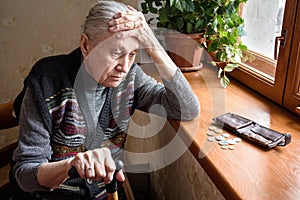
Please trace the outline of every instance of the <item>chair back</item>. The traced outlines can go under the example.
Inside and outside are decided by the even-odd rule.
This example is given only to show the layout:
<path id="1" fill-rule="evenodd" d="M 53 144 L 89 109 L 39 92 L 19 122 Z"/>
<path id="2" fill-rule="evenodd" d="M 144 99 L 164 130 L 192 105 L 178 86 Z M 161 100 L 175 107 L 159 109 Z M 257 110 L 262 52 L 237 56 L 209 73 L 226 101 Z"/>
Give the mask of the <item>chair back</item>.
<path id="1" fill-rule="evenodd" d="M 1 181 L 0 186 L 0 195 L 1 199 L 10 199 L 10 188 L 9 175 L 10 165 L 12 161 L 12 156 L 13 152 L 17 146 L 17 142 L 15 140 L 14 142 L 6 144 L 5 145 L 0 147 L 0 176 L 3 177 L 3 181 Z M 9 129 L 18 126 L 18 121 L 15 116 L 13 110 L 13 101 L 10 102 L 2 104 L 0 104 L 0 130 L 8 129 L 6 131 L 10 131 Z"/>
<path id="2" fill-rule="evenodd" d="M 14 127 L 18 125 L 18 122 L 15 115 L 14 116 L 13 105 L 13 101 L 12 101 L 0 105 L 0 130 L 6 129 Z"/>

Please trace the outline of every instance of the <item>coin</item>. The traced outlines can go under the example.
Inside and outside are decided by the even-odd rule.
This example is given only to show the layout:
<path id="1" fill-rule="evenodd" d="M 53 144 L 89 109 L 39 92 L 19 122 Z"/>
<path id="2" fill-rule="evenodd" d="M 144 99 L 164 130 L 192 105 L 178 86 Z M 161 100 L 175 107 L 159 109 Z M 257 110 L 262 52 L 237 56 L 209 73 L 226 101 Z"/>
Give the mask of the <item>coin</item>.
<path id="1" fill-rule="evenodd" d="M 224 150 L 227 150 L 228 148 L 228 146 L 222 146 L 220 147 Z"/>
<path id="2" fill-rule="evenodd" d="M 209 136 L 208 135 L 207 140 L 211 142 L 215 142 L 217 140 L 213 137 Z"/>
<path id="3" fill-rule="evenodd" d="M 222 134 L 222 136 L 226 138 L 230 137 L 230 134 L 226 133 Z"/>
<path id="4" fill-rule="evenodd" d="M 229 143 L 227 144 L 234 145 L 236 144 L 236 141 L 232 139 L 230 139 L 226 141 Z"/>
<path id="5" fill-rule="evenodd" d="M 219 135 L 214 138 L 219 141 L 225 140 L 225 138 L 223 136 Z"/>
<path id="6" fill-rule="evenodd" d="M 237 142 L 241 142 L 241 138 L 236 137 L 234 138 L 232 139 Z"/>
<path id="7" fill-rule="evenodd" d="M 228 144 L 229 143 L 225 140 L 221 141 L 219 141 L 218 144 L 222 146 L 227 146 Z"/>
<path id="8" fill-rule="evenodd" d="M 209 130 L 214 131 L 217 127 L 212 125 L 208 127 Z"/>
<path id="9" fill-rule="evenodd" d="M 228 145 L 228 149 L 233 150 L 235 149 L 235 146 L 231 146 L 233 145 L 229 146 Z"/>
<path id="10" fill-rule="evenodd" d="M 218 134 L 221 133 L 222 133 L 222 129 L 217 128 L 213 131 Z"/>
<path id="11" fill-rule="evenodd" d="M 214 132 L 210 131 L 208 131 L 207 134 L 209 136 L 214 136 L 216 134 Z"/>

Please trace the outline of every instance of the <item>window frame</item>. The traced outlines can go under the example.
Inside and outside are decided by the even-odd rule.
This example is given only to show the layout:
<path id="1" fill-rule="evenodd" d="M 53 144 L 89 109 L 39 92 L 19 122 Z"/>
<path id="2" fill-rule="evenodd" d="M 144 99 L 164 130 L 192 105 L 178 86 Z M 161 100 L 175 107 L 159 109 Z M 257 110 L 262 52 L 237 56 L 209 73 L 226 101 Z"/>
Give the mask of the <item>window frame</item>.
<path id="1" fill-rule="evenodd" d="M 285 29 L 287 33 L 285 44 L 284 46 L 279 45 L 279 50 L 276 71 L 274 81 L 253 69 L 247 67 L 247 65 L 242 63 L 239 67 L 228 75 L 232 77 L 245 84 L 249 87 L 258 92 L 262 94 L 273 101 L 281 105 L 283 104 L 283 100 L 288 68 L 289 68 L 289 63 L 292 40 L 292 34 L 294 30 L 295 22 L 297 11 L 297 4 L 299 0 L 288 0 L 286 2 L 283 22 L 281 35 Z"/>

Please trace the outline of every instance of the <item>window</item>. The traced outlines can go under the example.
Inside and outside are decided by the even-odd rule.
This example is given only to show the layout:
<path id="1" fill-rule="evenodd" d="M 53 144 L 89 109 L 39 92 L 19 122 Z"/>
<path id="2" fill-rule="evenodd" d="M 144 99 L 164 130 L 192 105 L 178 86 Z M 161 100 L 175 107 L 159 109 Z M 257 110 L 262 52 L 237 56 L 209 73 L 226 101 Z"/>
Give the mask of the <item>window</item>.
<path id="1" fill-rule="evenodd" d="M 243 43 L 247 45 L 250 50 L 246 53 L 248 58 L 249 58 L 245 64 L 256 69 L 264 76 L 274 81 L 275 77 L 277 62 L 278 51 L 275 52 L 275 45 L 278 45 L 281 35 L 284 10 L 285 4 L 285 0 L 268 0 L 254 1 L 249 0 L 243 8 L 243 16 L 245 20 L 245 30 L 247 34 L 242 39 Z"/>
<path id="2" fill-rule="evenodd" d="M 296 33 L 300 31 L 300 17 L 298 11 L 300 12 L 299 0 L 256 0 L 258 1 L 249 0 L 243 8 L 242 13 L 245 20 L 245 28 L 247 36 L 243 38 L 243 42 L 247 45 L 249 50 L 244 53 L 248 59 L 237 70 L 233 71 L 231 75 L 255 90 L 261 93 L 275 102 L 285 106 L 294 111 L 296 107 L 300 104 L 299 86 L 300 82 L 300 48 L 299 37 Z M 287 100 L 290 95 L 294 100 L 293 106 L 288 106 L 292 100 Z"/>

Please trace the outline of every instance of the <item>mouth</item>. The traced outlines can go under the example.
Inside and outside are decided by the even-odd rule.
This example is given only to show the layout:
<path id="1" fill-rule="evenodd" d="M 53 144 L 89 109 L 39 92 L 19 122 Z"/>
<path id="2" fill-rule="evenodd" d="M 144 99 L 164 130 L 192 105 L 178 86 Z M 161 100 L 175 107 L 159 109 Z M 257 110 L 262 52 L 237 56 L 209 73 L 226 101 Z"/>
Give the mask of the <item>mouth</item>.
<path id="1" fill-rule="evenodd" d="M 114 75 L 109 77 L 114 81 L 119 81 L 123 79 L 123 76 L 116 76 Z"/>

